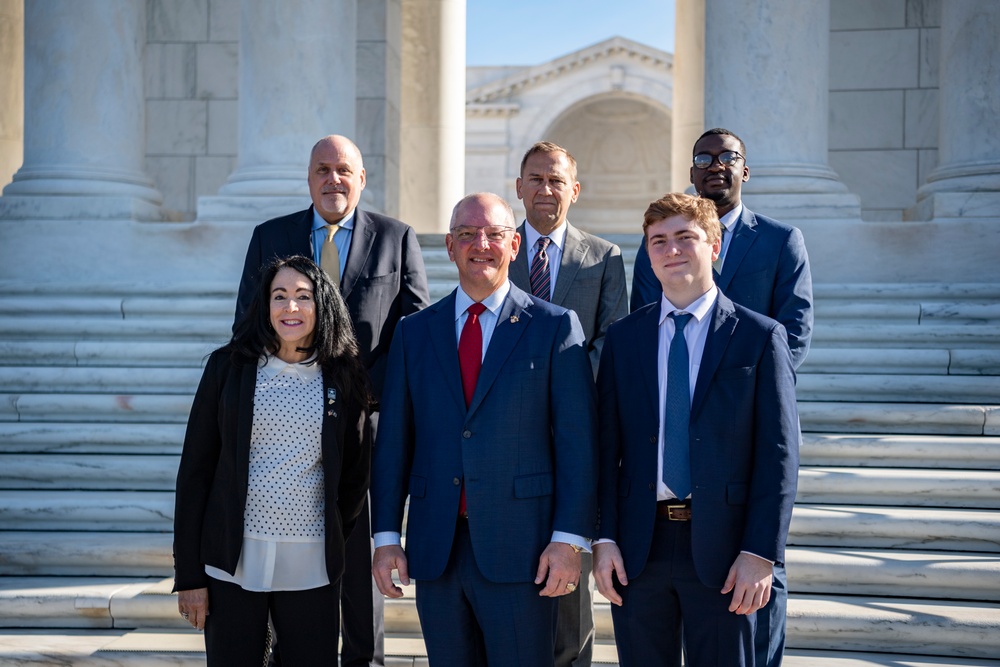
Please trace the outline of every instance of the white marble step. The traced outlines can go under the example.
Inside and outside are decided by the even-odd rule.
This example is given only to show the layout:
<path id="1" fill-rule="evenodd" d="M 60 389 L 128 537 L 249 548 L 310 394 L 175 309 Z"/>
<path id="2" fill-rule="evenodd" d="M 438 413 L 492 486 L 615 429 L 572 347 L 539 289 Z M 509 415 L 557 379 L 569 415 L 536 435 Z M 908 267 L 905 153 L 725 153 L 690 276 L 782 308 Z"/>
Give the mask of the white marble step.
<path id="1" fill-rule="evenodd" d="M 817 374 L 804 373 L 798 376 L 798 398 L 802 401 L 842 401 L 956 403 L 988 403 L 996 401 L 1000 395 L 1000 376 L 960 375 Z M 132 393 L 139 394 L 194 393 L 203 371 L 198 366 L 179 368 L 123 366 L 0 366 L 0 384 L 6 392 L 42 392 L 56 390 L 78 393 Z"/>
<path id="2" fill-rule="evenodd" d="M 50 454 L 75 453 L 140 454 L 180 454 L 186 425 L 186 419 L 180 423 L 73 422 L 65 423 L 37 422 L 0 422 L 0 452 L 11 453 L 45 452 Z"/>
<path id="3" fill-rule="evenodd" d="M 916 468 L 1000 470 L 1000 438 L 987 436 L 834 434 L 803 433 L 800 457 L 802 465 L 821 466 L 842 466 Z M 0 442 L 3 438 L 0 424 Z"/>
<path id="4" fill-rule="evenodd" d="M 977 323 L 953 324 L 946 320 L 939 324 L 918 325 L 875 322 L 859 324 L 834 320 L 817 320 L 811 344 L 818 347 L 841 347 L 938 348 L 942 347 L 987 348 L 994 346 L 1000 335 L 1000 326 L 992 323 Z"/>
<path id="5" fill-rule="evenodd" d="M 992 510 L 920 508 L 908 507 L 880 507 L 853 505 L 827 505 L 795 504 L 787 543 L 792 546 L 963 551 L 989 553 L 1000 553 L 1000 513 Z"/>
<path id="6" fill-rule="evenodd" d="M 896 403 L 865 403 L 818 401 L 799 401 L 799 416 L 803 432 L 820 432 L 844 434 L 853 433 L 907 435 L 1000 435 L 1000 406 L 991 405 Z"/>
<path id="7" fill-rule="evenodd" d="M 204 341 L 219 346 L 228 341 L 231 335 L 232 314 L 209 313 L 192 318 L 176 315 L 141 316 L 129 319 L 115 319 L 104 317 L 84 317 L 21 315 L 17 317 L 0 317 L 0 337 L 7 340 L 96 339 L 110 341 L 144 338 L 165 341 Z"/>
<path id="8" fill-rule="evenodd" d="M 173 577 L 172 533 L 75 531 L 46 532 L 42 531 L 5 531 L 0 534 L 0 575 L 37 576 L 86 576 Z"/>
<path id="9" fill-rule="evenodd" d="M 0 344 L 0 364 L 15 366 L 20 365 L 43 366 L 129 366 L 156 367 L 201 367 L 206 356 L 218 346 L 207 342 L 161 341 L 114 341 L 66 340 L 54 341 L 22 340 L 18 341 L 2 340 Z"/>
<path id="10" fill-rule="evenodd" d="M 789 648 L 896 652 L 959 657 L 970 659 L 994 659 L 1000 656 L 1000 606 L 994 604 L 862 597 L 838 596 L 797 596 L 789 601 L 787 620 L 787 643 Z"/>
<path id="11" fill-rule="evenodd" d="M 87 531 L 134 531 L 172 532 L 174 492 L 132 491 L 58 491 L 36 490 L 0 490 L 0 530 Z"/>
<path id="12" fill-rule="evenodd" d="M 950 470 L 946 472 L 930 469 L 859 468 L 805 466 L 800 470 L 797 502 L 819 504 L 899 505 L 903 501 L 910 506 L 1000 509 L 1000 471 Z M 45 489 L 173 491 L 179 459 L 177 455 L 62 454 L 55 456 L 48 454 L 0 454 L 0 489 L 41 490 Z"/>
<path id="13" fill-rule="evenodd" d="M 1000 554 L 961 552 L 950 553 L 933 551 L 875 550 L 831 548 L 789 547 L 785 555 L 790 588 L 793 593 L 883 596 L 935 599 L 1000 601 Z"/>
<path id="14" fill-rule="evenodd" d="M 154 394 L 110 394 L 47 393 L 43 394 L 0 394 L 0 421 L 63 422 L 136 422 L 159 423 L 186 423 L 193 398 L 192 394 L 158 395 Z"/>
<path id="15" fill-rule="evenodd" d="M 145 629 L 141 630 L 0 630 L 0 664 L 24 667 L 49 667 L 72 664 L 76 667 L 198 667 L 205 664 L 204 639 L 202 634 L 190 630 Z M 782 663 L 786 667 L 998 667 L 1000 661 L 891 654 L 788 649 Z M 386 636 L 385 645 L 385 667 L 428 667 L 426 652 L 420 637 L 404 636 Z M 598 642 L 595 646 L 593 664 L 611 667 L 618 665 L 614 643 Z"/>
<path id="16" fill-rule="evenodd" d="M 75 366 L 0 366 L 0 384 L 6 392 L 50 392 L 55 389 L 75 393 L 179 394 L 194 395 L 202 375 L 202 368 L 116 367 Z"/>
<path id="17" fill-rule="evenodd" d="M 816 504 L 896 505 L 904 502 L 907 506 L 1000 509 L 1000 471 L 870 468 L 825 467 L 805 466 L 800 469 L 796 502 Z"/>
<path id="18" fill-rule="evenodd" d="M 929 655 L 979 658 L 1000 655 L 1000 606 L 987 602 L 973 603 L 871 597 L 792 595 L 788 605 L 788 646 L 794 649 L 809 649 L 906 652 Z M 170 594 L 171 579 L 0 577 L 0 627 L 71 628 L 144 628 L 183 629 L 185 624 L 176 612 L 176 598 Z M 385 621 L 388 634 L 413 633 L 420 631 L 411 588 L 403 599 L 387 601 Z M 610 605 L 599 596 L 595 605 L 595 624 L 599 640 L 613 640 Z"/>
<path id="19" fill-rule="evenodd" d="M 123 455 L 101 454 L 71 454 L 61 453 L 55 456 L 51 454 L 12 454 L 0 455 L 0 489 L 35 489 L 110 490 L 115 489 L 144 491 L 174 491 L 179 460 L 179 455 Z"/>
<path id="20" fill-rule="evenodd" d="M 803 373 L 797 377 L 797 396 L 800 401 L 842 401 L 882 403 L 890 402 L 959 403 L 994 403 L 1000 399 L 1000 376 L 964 375 L 934 375 L 842 374 Z"/>
<path id="21" fill-rule="evenodd" d="M 904 301 L 926 302 L 932 304 L 970 301 L 987 303 L 1000 301 L 1000 286 L 992 283 L 931 283 L 817 283 L 813 285 L 814 299 L 818 302 L 843 300 L 852 302 L 872 300 L 893 303 Z"/>

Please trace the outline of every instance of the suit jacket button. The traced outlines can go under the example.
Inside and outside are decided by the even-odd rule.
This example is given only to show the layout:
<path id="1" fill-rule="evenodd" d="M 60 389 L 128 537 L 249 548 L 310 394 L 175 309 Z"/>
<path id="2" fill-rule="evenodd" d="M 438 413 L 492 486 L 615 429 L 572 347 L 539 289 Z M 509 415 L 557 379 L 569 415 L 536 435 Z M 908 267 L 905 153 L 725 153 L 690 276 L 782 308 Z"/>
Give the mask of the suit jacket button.
<path id="1" fill-rule="evenodd" d="M 650 483 L 648 486 L 649 489 L 655 491 L 656 487 L 655 481 L 654 483 Z"/>
<path id="2" fill-rule="evenodd" d="M 457 486 L 461 484 L 461 480 L 459 478 L 455 477 L 454 479 L 453 477 L 453 484 Z"/>
<path id="3" fill-rule="evenodd" d="M 649 439 L 650 443 L 652 444 L 656 444 L 657 439 L 656 436 L 651 436 Z"/>
<path id="4" fill-rule="evenodd" d="M 472 437 L 472 432 L 469 430 L 465 430 L 462 435 L 464 436 L 462 437 L 467 439 Z"/>

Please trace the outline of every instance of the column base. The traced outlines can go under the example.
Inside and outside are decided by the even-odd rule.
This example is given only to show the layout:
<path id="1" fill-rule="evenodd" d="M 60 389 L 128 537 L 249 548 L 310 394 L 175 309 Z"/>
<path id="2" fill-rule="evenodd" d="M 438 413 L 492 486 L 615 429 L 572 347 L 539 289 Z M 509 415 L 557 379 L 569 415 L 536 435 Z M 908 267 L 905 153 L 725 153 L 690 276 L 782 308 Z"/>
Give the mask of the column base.
<path id="1" fill-rule="evenodd" d="M 743 203 L 754 212 L 761 213 L 781 221 L 788 221 L 798 219 L 828 219 L 861 220 L 861 210 L 859 196 L 850 193 L 802 194 L 752 194 L 744 191 L 742 198 Z"/>
<path id="2" fill-rule="evenodd" d="M 251 222 L 259 223 L 269 219 L 300 211 L 311 205 L 310 197 L 306 194 L 302 196 L 222 196 L 200 197 L 198 201 L 197 221 Z"/>
<path id="3" fill-rule="evenodd" d="M 164 212 L 161 207 L 144 198 L 124 196 L 105 196 L 63 195 L 35 196 L 6 195 L 0 198 L 0 220 L 118 220 L 159 221 L 164 220 Z"/>
<path id="4" fill-rule="evenodd" d="M 1000 192 L 934 192 L 919 200 L 915 206 L 904 212 L 904 220 L 911 221 L 926 221 L 944 219 L 964 219 L 991 218 L 1000 222 Z"/>

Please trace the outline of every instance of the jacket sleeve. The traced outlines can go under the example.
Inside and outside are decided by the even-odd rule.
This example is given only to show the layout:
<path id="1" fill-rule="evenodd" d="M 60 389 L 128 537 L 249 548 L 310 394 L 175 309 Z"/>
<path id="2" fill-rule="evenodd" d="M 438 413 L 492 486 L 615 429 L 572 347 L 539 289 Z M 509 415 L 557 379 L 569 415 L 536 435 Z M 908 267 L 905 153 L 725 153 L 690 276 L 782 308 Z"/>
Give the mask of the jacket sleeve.
<path id="1" fill-rule="evenodd" d="M 188 590 L 207 586 L 207 577 L 201 557 L 201 539 L 207 504 L 219 459 L 222 442 L 219 423 L 220 401 L 227 352 L 216 351 L 209 359 L 194 399 L 187 427 L 177 476 L 174 517 L 174 539 L 173 548 L 175 575 L 174 590 Z"/>
<path id="2" fill-rule="evenodd" d="M 343 531 L 345 539 L 350 535 L 355 523 L 363 508 L 369 487 L 371 464 L 371 425 L 367 411 L 358 405 L 354 405 L 345 422 L 344 435 L 341 450 L 342 454 L 338 501 L 338 506 L 343 524 Z"/>
<path id="3" fill-rule="evenodd" d="M 813 325 L 813 298 L 810 266 L 804 240 L 800 230 L 794 228 L 789 235 L 779 257 L 773 296 L 772 312 L 769 316 L 781 323 L 787 332 L 793 367 L 797 369 L 802 364 L 809 350 Z"/>
<path id="4" fill-rule="evenodd" d="M 254 229 L 246 254 L 239 287 L 233 326 L 234 331 L 237 323 L 248 308 L 259 285 L 262 266 L 264 259 L 259 226 Z"/>
<path id="5" fill-rule="evenodd" d="M 614 245 L 605 258 L 601 289 L 599 297 L 597 319 L 597 329 L 589 352 L 592 367 L 595 377 L 598 371 L 600 359 L 608 327 L 613 323 L 628 314 L 628 300 L 626 278 L 623 260 L 620 249 Z"/>

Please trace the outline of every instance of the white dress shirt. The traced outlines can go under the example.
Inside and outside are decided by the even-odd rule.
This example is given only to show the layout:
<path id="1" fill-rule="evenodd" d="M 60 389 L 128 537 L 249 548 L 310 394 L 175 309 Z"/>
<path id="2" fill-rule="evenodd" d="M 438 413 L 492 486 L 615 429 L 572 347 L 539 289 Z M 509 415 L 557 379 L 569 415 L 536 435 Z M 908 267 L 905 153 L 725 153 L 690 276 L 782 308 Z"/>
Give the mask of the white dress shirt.
<path id="1" fill-rule="evenodd" d="M 677 497 L 662 480 L 664 441 L 665 404 L 667 392 L 669 348 L 675 334 L 675 322 L 669 315 L 674 312 L 689 313 L 693 316 L 682 332 L 688 347 L 690 400 L 693 396 L 715 304 L 720 291 L 713 285 L 707 292 L 683 309 L 676 308 L 665 296 L 661 296 L 661 310 L 658 328 L 658 345 L 657 356 L 659 411 L 658 447 L 657 462 L 657 500 L 665 500 Z"/>

